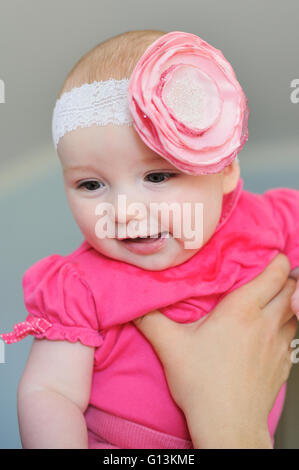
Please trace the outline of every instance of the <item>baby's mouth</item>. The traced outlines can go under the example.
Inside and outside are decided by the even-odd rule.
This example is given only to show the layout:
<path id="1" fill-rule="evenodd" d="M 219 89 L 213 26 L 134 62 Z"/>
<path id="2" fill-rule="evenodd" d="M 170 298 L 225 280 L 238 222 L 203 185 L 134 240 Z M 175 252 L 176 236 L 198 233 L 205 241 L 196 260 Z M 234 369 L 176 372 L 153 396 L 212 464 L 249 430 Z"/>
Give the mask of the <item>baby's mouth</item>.
<path id="1" fill-rule="evenodd" d="M 160 251 L 167 243 L 170 236 L 170 234 L 167 230 L 155 235 L 151 235 L 143 237 L 132 237 L 120 239 L 117 240 L 123 243 L 123 247 L 132 252 L 136 254 L 142 255 L 149 255 L 154 254 Z"/>
<path id="2" fill-rule="evenodd" d="M 162 234 L 166 234 L 166 232 L 160 232 L 159 234 L 151 235 L 143 237 L 130 237 L 122 239 L 121 240 L 121 241 L 126 242 L 144 242 L 149 243 L 153 241 L 154 240 L 161 238 Z"/>
<path id="3" fill-rule="evenodd" d="M 118 241 L 127 242 L 143 242 L 148 243 L 152 241 L 154 241 L 161 238 L 169 238 L 170 236 L 169 232 L 166 230 L 163 231 L 158 233 L 159 234 L 154 234 L 146 236 L 142 236 L 122 238 L 117 238 Z"/>

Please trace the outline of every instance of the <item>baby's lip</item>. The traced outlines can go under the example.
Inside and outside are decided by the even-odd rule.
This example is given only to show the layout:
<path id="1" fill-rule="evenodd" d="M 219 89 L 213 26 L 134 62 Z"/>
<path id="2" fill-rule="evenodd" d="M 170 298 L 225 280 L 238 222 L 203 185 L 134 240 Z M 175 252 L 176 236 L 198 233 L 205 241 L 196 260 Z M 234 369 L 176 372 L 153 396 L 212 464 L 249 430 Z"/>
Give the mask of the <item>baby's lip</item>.
<path id="1" fill-rule="evenodd" d="M 154 238 L 155 237 L 159 236 L 162 233 L 160 232 L 158 233 L 153 235 L 149 234 L 150 235 L 144 235 L 141 237 L 142 236 L 130 237 L 121 237 L 119 238 L 117 237 L 118 240 L 130 239 L 141 238 L 145 238 L 150 237 L 150 236 Z"/>
<path id="2" fill-rule="evenodd" d="M 120 240 L 125 240 L 129 239 L 133 240 L 136 238 L 145 238 L 149 237 L 156 238 L 161 238 L 164 236 L 165 238 L 169 238 L 169 232 L 168 230 L 164 230 L 155 234 L 149 235 L 151 234 L 147 235 L 134 237 L 116 237 L 117 240 L 122 241 Z"/>

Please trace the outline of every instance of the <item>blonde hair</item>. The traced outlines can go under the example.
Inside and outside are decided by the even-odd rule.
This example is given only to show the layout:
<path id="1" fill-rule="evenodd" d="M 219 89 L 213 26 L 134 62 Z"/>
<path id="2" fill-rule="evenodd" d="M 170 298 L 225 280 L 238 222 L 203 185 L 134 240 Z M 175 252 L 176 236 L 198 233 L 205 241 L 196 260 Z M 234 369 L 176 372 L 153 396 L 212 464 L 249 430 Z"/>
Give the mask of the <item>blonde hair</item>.
<path id="1" fill-rule="evenodd" d="M 66 78 L 59 94 L 59 98 L 65 92 L 70 91 L 73 87 L 78 87 L 85 83 L 91 83 L 94 81 L 107 80 L 111 78 L 118 80 L 125 78 L 130 78 L 134 68 L 139 59 L 151 43 L 166 33 L 158 30 L 135 30 L 122 33 L 112 37 L 100 43 L 84 55 L 75 65 Z"/>

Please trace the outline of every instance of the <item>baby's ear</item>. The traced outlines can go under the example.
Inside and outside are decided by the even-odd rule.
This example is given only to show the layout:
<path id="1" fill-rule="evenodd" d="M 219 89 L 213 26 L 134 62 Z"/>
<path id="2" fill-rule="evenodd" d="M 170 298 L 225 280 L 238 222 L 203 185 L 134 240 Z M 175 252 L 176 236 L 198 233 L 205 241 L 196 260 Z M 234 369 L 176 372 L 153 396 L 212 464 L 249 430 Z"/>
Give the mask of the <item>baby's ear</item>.
<path id="1" fill-rule="evenodd" d="M 232 191 L 236 188 L 240 175 L 240 169 L 239 162 L 236 158 L 232 163 L 225 167 L 223 171 L 223 194 L 226 194 Z"/>

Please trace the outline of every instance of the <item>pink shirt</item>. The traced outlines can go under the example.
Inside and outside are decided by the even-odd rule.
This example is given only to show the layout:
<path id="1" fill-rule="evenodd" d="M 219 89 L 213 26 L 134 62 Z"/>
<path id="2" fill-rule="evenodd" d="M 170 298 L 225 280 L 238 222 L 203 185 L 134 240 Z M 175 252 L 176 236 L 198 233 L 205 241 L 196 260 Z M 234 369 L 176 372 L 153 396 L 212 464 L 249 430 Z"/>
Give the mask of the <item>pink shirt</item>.
<path id="1" fill-rule="evenodd" d="M 195 255 L 180 265 L 159 271 L 150 271 L 109 258 L 94 250 L 86 240 L 73 252 L 65 256 L 55 254 L 39 260 L 25 272 L 22 280 L 25 304 L 29 314 L 24 322 L 16 324 L 12 333 L 0 335 L 8 343 L 18 341 L 29 334 L 39 338 L 54 340 L 80 341 L 86 345 L 95 347 L 93 379 L 87 418 L 95 411 L 98 415 L 119 418 L 119 422 L 142 428 L 151 435 L 155 432 L 181 443 L 182 448 L 190 447 L 190 437 L 184 416 L 171 397 L 162 366 L 151 345 L 130 321 L 151 311 L 157 309 L 173 320 L 182 323 L 195 321 L 209 313 L 226 294 L 256 277 L 280 251 L 288 255 L 292 269 L 299 266 L 299 190 L 281 188 L 269 190 L 263 194 L 254 194 L 243 189 L 243 182 L 240 178 L 237 188 L 231 193 L 224 196 L 222 214 L 216 231 L 207 243 Z M 285 384 L 280 391 L 269 417 L 269 430 L 273 437 L 283 405 L 285 390 Z M 115 445 L 130 447 L 130 431 L 126 440 L 117 441 L 117 426 L 113 420 Z"/>

